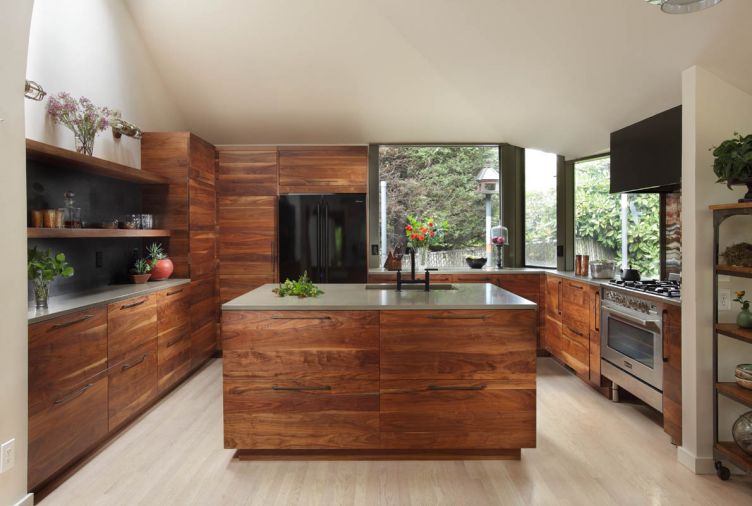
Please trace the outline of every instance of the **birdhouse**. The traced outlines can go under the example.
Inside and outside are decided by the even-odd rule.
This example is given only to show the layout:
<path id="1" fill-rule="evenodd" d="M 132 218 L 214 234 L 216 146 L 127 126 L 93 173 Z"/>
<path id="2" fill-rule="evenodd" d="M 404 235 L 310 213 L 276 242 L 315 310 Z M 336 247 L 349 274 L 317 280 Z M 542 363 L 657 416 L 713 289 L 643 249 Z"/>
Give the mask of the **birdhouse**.
<path id="1" fill-rule="evenodd" d="M 476 178 L 478 184 L 477 191 L 482 194 L 488 195 L 497 194 L 499 193 L 499 174 L 497 170 L 492 167 L 484 167 L 480 172 Z"/>

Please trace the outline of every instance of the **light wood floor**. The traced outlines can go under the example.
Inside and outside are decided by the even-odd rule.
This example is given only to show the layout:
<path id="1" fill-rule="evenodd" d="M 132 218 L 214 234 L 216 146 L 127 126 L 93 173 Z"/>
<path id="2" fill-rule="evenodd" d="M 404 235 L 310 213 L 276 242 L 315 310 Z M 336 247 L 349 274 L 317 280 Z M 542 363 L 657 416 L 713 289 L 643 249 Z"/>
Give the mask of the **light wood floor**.
<path id="1" fill-rule="evenodd" d="M 538 448 L 523 451 L 522 461 L 346 462 L 241 462 L 232 460 L 233 451 L 222 449 L 221 363 L 218 359 L 160 403 L 42 502 L 43 506 L 64 505 L 222 505 L 251 504 L 266 505 L 311 504 L 326 506 L 342 504 L 383 505 L 480 505 L 487 504 L 578 505 L 752 505 L 752 479 L 734 476 L 730 482 L 722 482 L 714 476 L 695 476 L 676 462 L 675 450 L 660 427 L 647 414 L 649 410 L 626 404 L 613 404 L 590 389 L 550 359 L 539 360 L 538 405 Z"/>

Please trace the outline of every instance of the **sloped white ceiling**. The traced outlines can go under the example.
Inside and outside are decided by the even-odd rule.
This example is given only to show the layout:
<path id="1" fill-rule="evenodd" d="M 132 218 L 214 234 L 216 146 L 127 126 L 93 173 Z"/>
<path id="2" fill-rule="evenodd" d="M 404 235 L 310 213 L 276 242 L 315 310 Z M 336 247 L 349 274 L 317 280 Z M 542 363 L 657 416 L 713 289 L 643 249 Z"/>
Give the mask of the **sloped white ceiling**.
<path id="1" fill-rule="evenodd" d="M 212 0 L 125 0 L 190 129 L 213 143 L 507 142 L 576 157 L 607 149 L 609 132 L 676 105 L 681 101 L 681 71 L 695 64 L 752 93 L 752 0 L 725 0 L 715 8 L 689 15 L 669 16 L 642 0 Z"/>

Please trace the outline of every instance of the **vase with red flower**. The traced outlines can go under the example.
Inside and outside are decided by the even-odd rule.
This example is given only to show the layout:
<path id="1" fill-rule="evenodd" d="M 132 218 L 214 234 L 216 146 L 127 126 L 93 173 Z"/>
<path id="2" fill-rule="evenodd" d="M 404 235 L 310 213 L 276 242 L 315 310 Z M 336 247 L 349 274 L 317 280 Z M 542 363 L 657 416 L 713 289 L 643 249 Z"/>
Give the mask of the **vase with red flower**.
<path id="1" fill-rule="evenodd" d="M 446 220 L 440 223 L 436 220 L 432 218 L 422 220 L 408 214 L 405 230 L 408 246 L 414 249 L 418 255 L 419 262 L 422 268 L 427 268 L 429 264 L 429 252 L 431 246 L 439 244 L 445 233 L 448 226 Z"/>

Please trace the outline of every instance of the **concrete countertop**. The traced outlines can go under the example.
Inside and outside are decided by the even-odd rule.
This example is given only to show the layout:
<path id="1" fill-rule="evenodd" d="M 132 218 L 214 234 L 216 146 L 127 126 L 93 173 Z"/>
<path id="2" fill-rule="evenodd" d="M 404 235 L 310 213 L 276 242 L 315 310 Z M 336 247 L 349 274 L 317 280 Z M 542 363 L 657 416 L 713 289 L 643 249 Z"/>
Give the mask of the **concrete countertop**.
<path id="1" fill-rule="evenodd" d="M 221 308 L 226 311 L 261 310 L 396 310 L 455 309 L 475 310 L 492 309 L 537 309 L 535 303 L 488 283 L 463 283 L 454 285 L 456 289 L 424 291 L 411 289 L 398 292 L 393 289 L 366 289 L 366 284 L 318 284 L 324 293 L 314 298 L 280 297 L 271 291 L 279 285 L 273 284 L 266 284 L 224 304 Z"/>
<path id="2" fill-rule="evenodd" d="M 28 323 L 36 323 L 93 307 L 100 306 L 133 297 L 150 294 L 158 291 L 190 283 L 189 279 L 176 278 L 163 281 L 150 282 L 142 284 L 112 285 L 85 292 L 53 296 L 49 298 L 47 309 L 38 310 L 31 306 L 28 311 Z"/>

